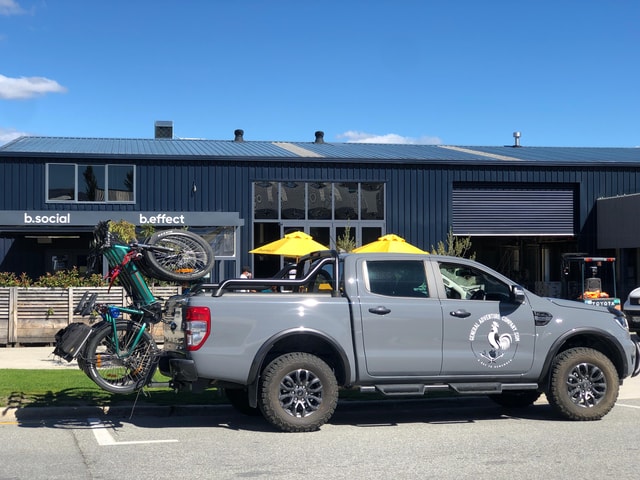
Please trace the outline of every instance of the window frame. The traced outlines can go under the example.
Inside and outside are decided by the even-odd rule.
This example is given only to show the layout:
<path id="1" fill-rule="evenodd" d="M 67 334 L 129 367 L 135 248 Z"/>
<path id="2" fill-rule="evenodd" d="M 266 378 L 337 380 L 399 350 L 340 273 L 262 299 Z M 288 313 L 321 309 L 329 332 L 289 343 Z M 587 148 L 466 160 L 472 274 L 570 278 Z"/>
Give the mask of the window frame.
<path id="1" fill-rule="evenodd" d="M 86 162 L 81 163 L 61 162 L 54 162 L 45 164 L 45 202 L 55 204 L 136 204 L 136 164 L 107 163 L 103 164 Z M 90 166 L 96 169 L 100 168 L 103 169 L 104 181 L 104 198 L 100 200 L 79 200 L 79 189 L 81 185 L 79 181 L 79 177 L 82 173 L 79 168 Z M 131 196 L 132 200 L 109 200 L 111 190 L 109 184 L 109 173 L 110 167 L 129 167 L 133 173 Z M 52 175 L 51 168 L 72 166 L 74 171 L 73 178 L 73 198 L 69 199 L 56 199 L 50 197 L 51 190 L 50 185 Z"/>

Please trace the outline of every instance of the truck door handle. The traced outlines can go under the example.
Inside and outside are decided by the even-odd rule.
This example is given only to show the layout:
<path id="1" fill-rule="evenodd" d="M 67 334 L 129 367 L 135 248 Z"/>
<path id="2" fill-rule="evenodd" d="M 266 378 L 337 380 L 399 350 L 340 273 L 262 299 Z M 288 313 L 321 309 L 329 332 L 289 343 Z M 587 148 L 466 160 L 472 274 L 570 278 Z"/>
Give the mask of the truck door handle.
<path id="1" fill-rule="evenodd" d="M 459 310 L 449 312 L 451 316 L 453 316 L 461 318 L 465 318 L 471 315 L 470 313 L 463 309 L 457 309 Z"/>
<path id="2" fill-rule="evenodd" d="M 375 314 L 379 315 L 383 315 L 387 314 L 391 312 L 391 310 L 383 306 L 379 306 L 374 308 L 369 308 L 369 312 Z"/>

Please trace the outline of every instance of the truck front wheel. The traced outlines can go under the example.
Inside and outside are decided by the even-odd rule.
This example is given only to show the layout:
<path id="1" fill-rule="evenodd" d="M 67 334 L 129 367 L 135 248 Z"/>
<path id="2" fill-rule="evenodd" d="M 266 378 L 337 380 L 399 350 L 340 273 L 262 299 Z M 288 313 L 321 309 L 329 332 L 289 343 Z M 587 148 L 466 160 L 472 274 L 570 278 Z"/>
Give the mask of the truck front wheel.
<path id="1" fill-rule="evenodd" d="M 322 359 L 310 354 L 297 352 L 283 355 L 272 361 L 263 372 L 259 400 L 259 406 L 265 418 L 276 427 L 283 431 L 292 432 L 305 432 L 317 430 L 331 418 L 336 407 L 338 399 L 338 388 L 335 376 L 331 368 Z"/>
<path id="2" fill-rule="evenodd" d="M 619 381 L 616 369 L 610 360 L 605 355 L 598 351 L 590 348 L 573 348 L 559 354 L 552 367 L 549 389 L 547 395 L 550 404 L 564 417 L 573 420 L 598 420 L 607 414 L 613 407 L 617 399 L 619 388 Z"/>

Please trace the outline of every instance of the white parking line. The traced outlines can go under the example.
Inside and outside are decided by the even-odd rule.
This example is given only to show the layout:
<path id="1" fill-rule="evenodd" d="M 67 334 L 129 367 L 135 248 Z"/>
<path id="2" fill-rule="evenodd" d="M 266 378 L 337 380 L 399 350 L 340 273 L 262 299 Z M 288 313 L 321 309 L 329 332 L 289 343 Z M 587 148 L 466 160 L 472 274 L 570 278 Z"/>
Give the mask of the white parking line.
<path id="1" fill-rule="evenodd" d="M 640 406 L 624 404 L 620 403 L 616 403 L 616 406 L 626 407 L 629 408 L 640 409 Z"/>
<path id="2" fill-rule="evenodd" d="M 88 421 L 91 428 L 97 441 L 100 446 L 123 445 L 145 444 L 162 443 L 170 443 L 177 442 L 179 441 L 174 439 L 160 440 L 130 441 L 119 442 L 115 440 L 108 430 L 109 427 L 96 418 L 89 418 Z"/>

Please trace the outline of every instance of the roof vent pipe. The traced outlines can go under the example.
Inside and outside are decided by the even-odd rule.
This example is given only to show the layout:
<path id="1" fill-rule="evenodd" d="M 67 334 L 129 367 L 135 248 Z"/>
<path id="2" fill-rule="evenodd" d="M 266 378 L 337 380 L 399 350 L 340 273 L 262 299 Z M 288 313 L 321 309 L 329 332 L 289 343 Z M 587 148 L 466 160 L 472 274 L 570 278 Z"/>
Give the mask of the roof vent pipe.
<path id="1" fill-rule="evenodd" d="M 244 136 L 244 131 L 241 129 L 236 129 L 234 132 L 235 137 L 234 140 L 236 142 L 242 142 L 244 141 L 243 134 Z"/>
<path id="2" fill-rule="evenodd" d="M 514 140 L 514 144 L 513 147 L 521 147 L 520 142 L 521 133 L 518 131 L 517 131 L 513 133 Z"/>
<path id="3" fill-rule="evenodd" d="M 314 143 L 319 144 L 325 143 L 324 142 L 324 132 L 322 131 L 316 131 L 315 134 L 315 139 Z"/>

